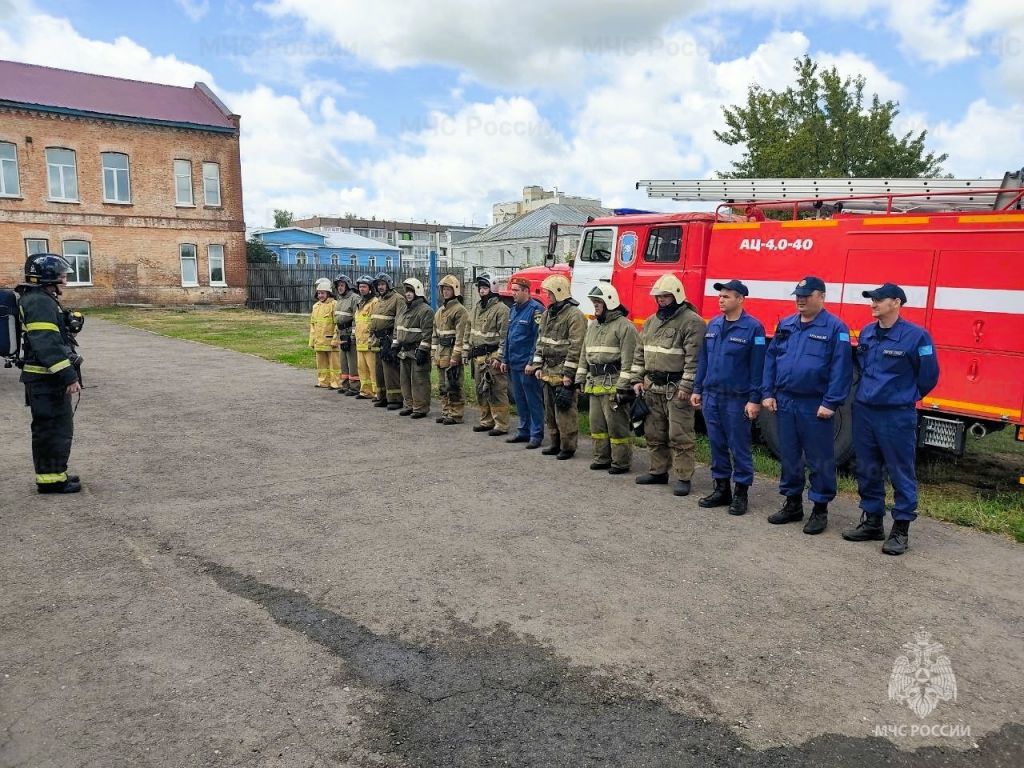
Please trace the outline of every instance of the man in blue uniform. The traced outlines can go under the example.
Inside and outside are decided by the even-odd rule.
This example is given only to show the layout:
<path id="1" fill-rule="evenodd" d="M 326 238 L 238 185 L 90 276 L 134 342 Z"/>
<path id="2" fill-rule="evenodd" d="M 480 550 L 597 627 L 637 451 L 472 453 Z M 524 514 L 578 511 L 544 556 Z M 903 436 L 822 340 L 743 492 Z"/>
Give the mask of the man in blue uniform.
<path id="1" fill-rule="evenodd" d="M 501 358 L 500 371 L 509 375 L 519 419 L 517 434 L 506 439 L 508 443 L 526 443 L 529 450 L 541 447 L 544 435 L 543 384 L 525 370 L 532 361 L 540 328 L 539 321 L 545 309 L 541 303 L 530 297 L 530 282 L 523 278 L 513 278 L 510 284 L 513 300 L 509 318 L 507 336 L 500 350 Z"/>
<path id="2" fill-rule="evenodd" d="M 885 494 L 884 471 L 888 473 L 894 490 L 893 525 L 882 549 L 885 554 L 900 555 L 907 551 L 909 524 L 916 518 L 917 490 L 915 467 L 917 424 L 916 402 L 927 395 L 938 382 L 939 370 L 932 339 L 924 329 L 901 318 L 900 313 L 907 300 L 905 292 L 898 285 L 887 283 L 874 290 L 862 292 L 864 297 L 871 299 L 872 313 L 876 320 L 861 331 L 855 358 L 861 377 L 853 408 L 853 431 L 856 456 L 856 471 L 862 518 L 858 527 L 843 532 L 843 538 L 853 541 L 883 540 L 884 536 Z"/>
<path id="3" fill-rule="evenodd" d="M 766 354 L 763 382 L 763 406 L 776 415 L 781 454 L 780 493 L 786 497 L 783 507 L 767 519 L 773 525 L 803 520 L 802 496 L 805 484 L 805 468 L 810 468 L 810 499 L 814 504 L 811 516 L 802 531 L 807 534 L 820 534 L 827 526 L 828 503 L 836 496 L 837 486 L 832 417 L 848 397 L 852 381 L 852 354 L 848 329 L 839 319 L 824 309 L 826 285 L 819 277 L 809 276 L 799 282 L 793 293 L 798 312 L 780 321 Z"/>
<path id="4" fill-rule="evenodd" d="M 748 490 L 753 480 L 753 464 L 751 452 L 751 422 L 757 418 L 761 407 L 761 387 L 766 346 L 765 333 L 761 323 L 743 310 L 743 303 L 750 290 L 740 281 L 735 279 L 712 286 L 719 292 L 719 307 L 722 313 L 708 324 L 702 346 L 691 404 L 702 409 L 711 448 L 711 471 L 715 486 L 713 492 L 697 501 L 703 509 L 729 505 L 731 515 L 744 515 L 748 508 Z M 735 484 L 734 492 L 730 487 L 730 477 Z"/>

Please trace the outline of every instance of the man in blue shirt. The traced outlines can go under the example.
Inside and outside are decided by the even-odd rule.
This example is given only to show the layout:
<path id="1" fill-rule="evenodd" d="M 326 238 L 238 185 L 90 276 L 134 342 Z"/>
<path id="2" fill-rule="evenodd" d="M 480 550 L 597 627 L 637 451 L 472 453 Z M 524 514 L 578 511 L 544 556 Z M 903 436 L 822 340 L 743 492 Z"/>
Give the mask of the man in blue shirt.
<path id="1" fill-rule="evenodd" d="M 518 432 L 505 440 L 509 443 L 527 443 L 526 449 L 536 449 L 541 446 L 544 435 L 543 383 L 524 370 L 532 363 L 544 307 L 541 303 L 530 297 L 530 282 L 523 278 L 513 278 L 510 284 L 514 302 L 510 312 L 507 335 L 500 352 L 502 361 L 500 367 L 501 372 L 509 375 L 519 419 Z"/>
<path id="2" fill-rule="evenodd" d="M 916 518 L 917 488 L 915 465 L 917 428 L 916 403 L 933 389 L 938 381 L 939 369 L 932 339 L 924 329 L 901 318 L 900 311 L 907 301 L 906 293 L 898 285 L 887 283 L 874 290 L 862 292 L 871 302 L 874 321 L 860 332 L 855 360 L 861 376 L 853 407 L 853 428 L 858 488 L 863 515 L 859 526 L 843 532 L 844 539 L 855 541 L 883 540 L 884 536 L 885 494 L 884 472 L 888 473 L 894 490 L 893 525 L 882 549 L 885 554 L 902 555 L 908 548 L 910 522 Z"/>
<path id="3" fill-rule="evenodd" d="M 733 280 L 712 285 L 719 293 L 719 308 L 723 313 L 709 323 L 703 341 L 691 404 L 702 409 L 711 449 L 711 472 L 715 487 L 711 494 L 700 499 L 697 504 L 704 509 L 728 505 L 730 515 L 744 515 L 748 508 L 748 490 L 753 480 L 753 464 L 751 452 L 751 422 L 757 418 L 761 407 L 761 387 L 766 346 L 765 333 L 761 323 L 743 310 L 743 301 L 750 291 L 740 280 Z M 730 489 L 730 478 L 735 482 L 735 492 Z"/>
<path id="4" fill-rule="evenodd" d="M 824 309 L 826 287 L 821 278 L 809 276 L 800 281 L 793 292 L 798 312 L 780 321 L 766 354 L 762 390 L 764 407 L 776 415 L 781 454 L 780 493 L 787 498 L 783 507 L 767 519 L 773 525 L 803 520 L 802 496 L 805 485 L 805 468 L 810 468 L 810 499 L 814 504 L 811 516 L 802 531 L 807 534 L 820 534 L 827 526 L 828 503 L 836 496 L 837 484 L 833 437 L 833 416 L 849 395 L 852 379 L 852 354 L 848 329 L 841 320 Z"/>

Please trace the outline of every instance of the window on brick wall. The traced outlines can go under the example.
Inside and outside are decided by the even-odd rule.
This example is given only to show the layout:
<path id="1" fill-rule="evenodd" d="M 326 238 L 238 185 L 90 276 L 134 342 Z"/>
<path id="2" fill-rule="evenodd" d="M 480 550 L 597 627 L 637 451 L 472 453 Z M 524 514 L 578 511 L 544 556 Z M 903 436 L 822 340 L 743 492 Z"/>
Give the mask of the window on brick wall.
<path id="1" fill-rule="evenodd" d="M 91 262 L 91 250 L 89 241 L 77 240 L 68 240 L 63 242 L 63 257 L 72 268 L 72 272 L 67 275 L 68 286 L 81 285 L 92 285 Z"/>
<path id="2" fill-rule="evenodd" d="M 53 201 L 64 202 L 78 202 L 77 169 L 75 151 L 67 149 L 50 147 L 45 150 L 47 166 L 49 199 Z"/>
<path id="3" fill-rule="evenodd" d="M 20 197 L 20 184 L 16 145 L 12 143 L 0 142 L 0 197 Z"/>
<path id="4" fill-rule="evenodd" d="M 101 154 L 103 181 L 103 201 L 109 203 L 130 203 L 131 199 L 128 154 L 107 152 Z"/>
<path id="5" fill-rule="evenodd" d="M 196 245 L 192 244 L 180 244 L 179 251 L 181 270 L 181 283 L 183 287 L 195 287 L 199 285 L 198 278 L 197 249 Z"/>
<path id="6" fill-rule="evenodd" d="M 192 169 L 191 162 L 187 160 L 174 160 L 175 193 L 176 205 L 183 206 L 194 206 L 192 182 Z"/>
<path id="7" fill-rule="evenodd" d="M 220 244 L 210 244 L 208 248 L 209 280 L 211 286 L 226 286 L 224 258 L 224 245 Z"/>
<path id="8" fill-rule="evenodd" d="M 220 179 L 219 165 L 215 163 L 203 163 L 202 168 L 203 173 L 204 205 L 211 207 L 217 207 L 221 206 Z"/>
<path id="9" fill-rule="evenodd" d="M 28 238 L 25 240 L 26 250 L 26 258 L 39 253 L 47 253 L 49 248 L 47 239 L 39 238 Z"/>

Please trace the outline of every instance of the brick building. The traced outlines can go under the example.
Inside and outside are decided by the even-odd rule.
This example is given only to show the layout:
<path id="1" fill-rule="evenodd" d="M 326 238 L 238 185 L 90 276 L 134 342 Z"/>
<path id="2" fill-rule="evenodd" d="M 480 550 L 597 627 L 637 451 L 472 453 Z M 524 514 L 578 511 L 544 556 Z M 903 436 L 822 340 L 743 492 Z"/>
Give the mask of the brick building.
<path id="1" fill-rule="evenodd" d="M 187 88 L 112 78 L 0 60 L 0 286 L 21 283 L 25 256 L 43 250 L 64 255 L 75 269 L 64 292 L 66 304 L 77 307 L 132 303 L 171 304 L 242 304 L 245 300 L 246 261 L 239 148 L 239 120 L 203 83 Z"/>

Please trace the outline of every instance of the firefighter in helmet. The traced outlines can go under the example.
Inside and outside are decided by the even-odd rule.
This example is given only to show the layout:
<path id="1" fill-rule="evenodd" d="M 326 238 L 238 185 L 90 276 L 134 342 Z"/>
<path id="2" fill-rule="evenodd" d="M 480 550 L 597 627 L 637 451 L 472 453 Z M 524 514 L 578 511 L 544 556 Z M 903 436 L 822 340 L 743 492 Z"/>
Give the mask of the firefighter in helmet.
<path id="1" fill-rule="evenodd" d="M 350 277 L 344 274 L 339 274 L 334 278 L 335 296 L 335 305 L 334 316 L 337 328 L 337 337 L 335 341 L 340 354 L 340 380 L 339 393 L 351 396 L 357 395 L 360 388 L 360 378 L 358 370 L 357 349 L 353 335 L 353 326 L 356 308 L 360 301 L 359 295 L 354 288 Z"/>
<path id="2" fill-rule="evenodd" d="M 441 299 L 440 305 L 435 314 L 433 331 L 432 348 L 435 362 L 439 370 L 439 390 L 442 412 L 436 423 L 447 425 L 463 424 L 465 404 L 463 388 L 464 377 L 463 352 L 469 329 L 469 315 L 462 302 L 460 281 L 452 275 L 445 275 L 438 283 Z"/>
<path id="3" fill-rule="evenodd" d="M 540 286 L 548 293 L 550 304 L 542 315 L 538 339 L 532 364 L 526 369 L 544 383 L 544 404 L 546 428 L 551 437 L 549 446 L 541 452 L 545 455 L 554 455 L 560 460 L 570 459 L 576 451 L 578 438 L 577 394 L 575 384 L 577 371 L 587 323 L 575 300 L 571 296 L 569 279 L 561 274 L 546 277 Z"/>
<path id="4" fill-rule="evenodd" d="M 705 332 L 705 322 L 686 299 L 682 281 L 669 272 L 658 278 L 650 292 L 657 302 L 658 310 L 645 321 L 636 349 L 630 374 L 630 379 L 636 396 L 644 396 L 649 412 L 643 424 L 649 453 L 649 471 L 635 480 L 637 484 L 668 484 L 669 468 L 673 469 L 676 477 L 674 495 L 683 496 L 690 494 L 692 477 L 695 467 L 695 450 L 694 409 L 690 401 L 696 375 L 700 345 Z"/>
<path id="5" fill-rule="evenodd" d="M 315 294 L 316 300 L 311 311 L 308 347 L 314 351 L 317 376 L 316 387 L 338 390 L 339 386 L 340 366 L 340 357 L 336 342 L 337 328 L 334 318 L 335 303 L 331 281 L 327 278 L 319 278 L 315 285 Z"/>
<path id="6" fill-rule="evenodd" d="M 371 318 L 378 300 L 373 289 L 373 278 L 368 275 L 361 275 L 356 282 L 356 289 L 359 299 L 354 311 L 353 328 L 353 338 L 356 348 L 359 389 L 356 399 L 375 399 L 376 391 L 376 360 L 378 348 L 370 330 Z"/>
<path id="7" fill-rule="evenodd" d="M 424 288 L 419 279 L 409 278 L 403 282 L 404 303 L 396 317 L 395 340 L 400 366 L 400 380 L 404 407 L 398 415 L 420 419 L 428 416 L 431 396 L 430 366 L 430 352 L 433 329 L 434 312 L 426 300 Z"/>
<path id="8" fill-rule="evenodd" d="M 611 474 L 620 474 L 630 471 L 632 452 L 631 426 L 628 410 L 621 398 L 616 398 L 617 390 L 627 388 L 638 334 L 634 325 L 628 317 L 628 309 L 621 304 L 617 291 L 610 283 L 602 282 L 590 289 L 588 295 L 594 307 L 595 322 L 587 328 L 578 369 L 575 377 L 576 383 L 589 397 L 589 419 L 595 457 L 589 468 L 593 470 L 606 470 Z"/>
<path id="9" fill-rule="evenodd" d="M 370 330 L 379 349 L 376 362 L 376 378 L 377 394 L 374 407 L 385 407 L 389 410 L 398 410 L 402 408 L 399 366 L 397 352 L 393 347 L 395 320 L 399 307 L 404 301 L 403 297 L 395 291 L 392 277 L 382 271 L 375 276 L 375 287 L 378 299 L 370 318 Z"/>
<path id="10" fill-rule="evenodd" d="M 470 314 L 470 329 L 464 349 L 464 356 L 473 366 L 477 398 L 480 409 L 480 423 L 472 429 L 476 432 L 486 432 L 491 436 L 499 436 L 508 434 L 510 410 L 508 392 L 508 376 L 500 368 L 508 327 L 509 311 L 496 291 L 496 285 L 489 274 L 480 274 L 475 281 L 479 295 L 478 301 Z"/>
<path id="11" fill-rule="evenodd" d="M 25 386 L 27 403 L 31 411 L 32 452 L 38 493 L 74 493 L 82 490 L 79 477 L 66 473 L 72 444 L 74 411 L 70 397 L 81 392 L 79 368 L 81 362 L 74 350 L 74 340 L 65 320 L 66 314 L 57 297 L 61 295 L 60 286 L 66 284 L 70 267 L 61 257 L 53 254 L 35 254 L 27 259 L 24 270 L 25 284 L 17 286 L 24 331 L 24 362 L 20 379 Z"/>

